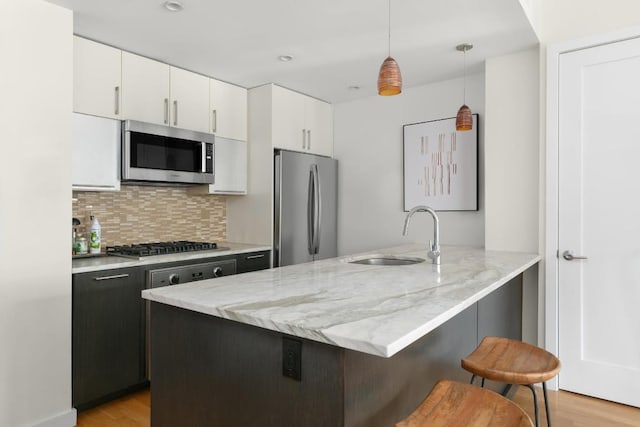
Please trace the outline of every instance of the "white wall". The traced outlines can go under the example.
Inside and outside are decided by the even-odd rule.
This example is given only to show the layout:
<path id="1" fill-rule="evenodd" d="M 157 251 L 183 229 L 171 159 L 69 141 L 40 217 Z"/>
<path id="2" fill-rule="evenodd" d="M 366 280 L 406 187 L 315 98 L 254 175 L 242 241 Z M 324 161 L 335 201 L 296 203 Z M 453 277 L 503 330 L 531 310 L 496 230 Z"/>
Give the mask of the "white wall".
<path id="1" fill-rule="evenodd" d="M 343 255 L 410 242 L 426 242 L 433 236 L 432 219 L 427 215 L 413 218 L 407 238 L 402 237 L 402 226 L 406 214 L 403 210 L 403 125 L 455 116 L 463 98 L 463 79 L 454 79 L 423 86 L 404 89 L 402 94 L 394 97 L 373 97 L 334 105 L 334 156 L 339 162 L 338 228 L 338 254 Z M 467 76 L 466 101 L 474 113 L 479 113 L 479 189 L 479 212 L 441 212 L 441 241 L 445 244 L 465 244 L 479 246 L 484 246 L 483 162 L 482 158 L 485 93 L 483 74 Z"/>
<path id="2" fill-rule="evenodd" d="M 541 4 L 540 9 L 542 16 L 539 21 L 540 35 L 542 43 L 547 44 L 568 40 L 573 38 L 613 31 L 627 27 L 640 25 L 640 3 L 636 0 L 609 0 L 605 2 L 601 0 L 538 0 Z"/>
<path id="3" fill-rule="evenodd" d="M 485 246 L 489 249 L 538 252 L 538 188 L 539 166 L 539 72 L 538 49 L 523 52 L 487 60 L 485 68 L 486 77 L 485 164 L 485 199 L 486 203 L 485 226 Z"/>
<path id="4" fill-rule="evenodd" d="M 539 117 L 540 106 L 539 93 L 539 49 L 526 51 L 487 60 L 485 67 L 486 80 L 485 161 L 485 199 L 486 203 L 485 222 L 485 245 L 487 249 L 539 253 L 539 176 L 540 172 Z M 523 340 L 535 344 L 539 342 L 538 331 L 542 331 L 542 314 L 537 310 L 543 295 L 538 295 L 538 269 L 530 269 L 524 277 L 523 298 Z"/>
<path id="5" fill-rule="evenodd" d="M 72 105 L 72 15 L 70 11 L 40 0 L 3 1 L 0 16 L 0 53 L 2 60 L 0 75 L 0 125 L 2 129 L 0 164 L 0 316 L 0 426 L 14 426 L 29 425 L 70 426 L 75 424 L 75 411 L 71 409 L 71 260 L 70 256 L 71 180 L 70 114 Z"/>

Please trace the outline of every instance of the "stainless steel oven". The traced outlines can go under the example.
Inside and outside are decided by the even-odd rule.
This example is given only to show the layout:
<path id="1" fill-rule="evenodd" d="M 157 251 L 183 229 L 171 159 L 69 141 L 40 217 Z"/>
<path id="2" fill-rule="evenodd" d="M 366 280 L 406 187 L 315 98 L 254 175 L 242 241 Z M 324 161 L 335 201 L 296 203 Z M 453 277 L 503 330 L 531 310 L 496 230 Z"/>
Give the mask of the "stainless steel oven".
<path id="1" fill-rule="evenodd" d="M 202 280 L 210 279 L 236 274 L 236 259 L 226 259 L 224 260 L 204 262 L 193 264 L 182 265 L 158 268 L 147 271 L 147 288 L 154 288 L 179 284 Z M 146 373 L 147 379 L 151 379 L 150 369 L 151 365 L 150 344 L 151 344 L 150 329 L 150 303 L 147 301 L 146 318 Z"/>
<path id="2" fill-rule="evenodd" d="M 214 135 L 210 134 L 135 121 L 128 120 L 123 122 L 122 131 L 122 183 L 151 182 L 177 183 L 184 184 L 214 184 Z"/>

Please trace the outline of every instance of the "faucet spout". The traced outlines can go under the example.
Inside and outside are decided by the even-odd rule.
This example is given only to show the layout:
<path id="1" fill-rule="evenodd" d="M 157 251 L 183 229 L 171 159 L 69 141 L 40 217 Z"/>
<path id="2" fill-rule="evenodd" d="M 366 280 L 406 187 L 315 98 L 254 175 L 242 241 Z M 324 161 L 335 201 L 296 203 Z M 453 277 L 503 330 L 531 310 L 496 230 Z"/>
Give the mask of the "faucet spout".
<path id="1" fill-rule="evenodd" d="M 433 260 L 433 264 L 440 265 L 440 256 L 439 233 L 439 219 L 435 211 L 431 208 L 427 206 L 416 206 L 409 211 L 406 215 L 403 230 L 403 236 L 406 236 L 408 231 L 408 227 L 412 216 L 417 212 L 425 212 L 429 213 L 432 217 L 434 222 L 434 234 L 433 241 L 429 241 L 429 248 L 428 257 Z"/>

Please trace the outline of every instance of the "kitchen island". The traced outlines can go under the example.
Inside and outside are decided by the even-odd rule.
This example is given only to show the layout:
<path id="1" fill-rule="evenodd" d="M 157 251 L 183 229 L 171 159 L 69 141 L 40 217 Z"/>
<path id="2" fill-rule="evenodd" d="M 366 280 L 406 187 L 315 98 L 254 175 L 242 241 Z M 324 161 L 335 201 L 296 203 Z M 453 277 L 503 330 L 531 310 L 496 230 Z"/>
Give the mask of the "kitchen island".
<path id="1" fill-rule="evenodd" d="M 330 259 L 241 275 L 143 291 L 143 297 L 153 302 L 151 310 L 151 351 L 152 423 L 155 427 L 175 425 L 256 426 L 391 426 L 415 408 L 439 378 L 466 380 L 468 376 L 460 367 L 460 358 L 470 353 L 485 334 L 519 338 L 521 326 L 521 274 L 541 260 L 537 254 L 499 252 L 467 247 L 442 246 L 442 264 L 438 269 L 429 262 L 398 266 L 380 266 L 351 263 L 377 254 L 427 258 L 425 245 L 407 245 L 364 254 Z"/>

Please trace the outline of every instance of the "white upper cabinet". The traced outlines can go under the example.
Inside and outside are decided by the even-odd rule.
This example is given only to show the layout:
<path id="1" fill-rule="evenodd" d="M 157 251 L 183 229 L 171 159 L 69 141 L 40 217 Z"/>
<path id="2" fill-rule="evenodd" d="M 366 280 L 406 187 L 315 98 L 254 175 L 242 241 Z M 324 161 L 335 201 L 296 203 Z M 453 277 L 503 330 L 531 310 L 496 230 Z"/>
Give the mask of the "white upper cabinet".
<path id="1" fill-rule="evenodd" d="M 201 75 L 178 68 L 150 59 L 122 51 L 123 118 L 152 123 L 160 124 L 203 132 L 209 132 L 209 78 Z"/>
<path id="2" fill-rule="evenodd" d="M 274 147 L 279 148 L 297 151 L 306 151 L 306 136 L 304 107 L 305 103 L 305 97 L 300 94 L 278 86 L 272 85 L 272 142 Z"/>
<path id="3" fill-rule="evenodd" d="M 278 86 L 272 85 L 272 92 L 272 129 L 273 147 L 328 156 L 333 156 L 333 135 L 332 108 L 330 104 Z"/>
<path id="4" fill-rule="evenodd" d="M 170 67 L 170 92 L 171 96 L 170 111 L 170 125 L 176 127 L 207 133 L 209 133 L 209 78 L 202 75 L 174 67 Z"/>
<path id="5" fill-rule="evenodd" d="M 117 119 L 121 118 L 121 95 L 122 91 L 121 76 L 121 50 L 75 36 L 74 41 L 74 79 L 73 110 L 76 112 Z"/>
<path id="6" fill-rule="evenodd" d="M 210 113 L 211 117 L 210 124 L 210 132 L 218 136 L 243 141 L 247 141 L 247 90 L 241 87 L 230 84 L 214 79 L 210 79 Z"/>
<path id="7" fill-rule="evenodd" d="M 215 147 L 214 157 L 215 161 L 215 183 L 209 186 L 209 192 L 214 194 L 218 193 L 235 194 L 247 194 L 247 142 L 243 141 L 227 139 L 220 137 L 216 137 L 214 145 Z"/>
<path id="8" fill-rule="evenodd" d="M 307 133 L 307 140 L 306 142 L 307 150 L 313 153 L 331 157 L 333 154 L 333 117 L 331 104 L 309 97 L 305 97 L 305 125 Z"/>
<path id="9" fill-rule="evenodd" d="M 150 59 L 122 51 L 122 102 L 123 118 L 151 123 L 169 125 L 170 115 L 169 107 L 170 101 L 170 66 Z"/>
<path id="10" fill-rule="evenodd" d="M 121 120 L 74 113 L 72 117 L 72 189 L 88 191 L 118 191 L 120 187 L 120 158 Z"/>

